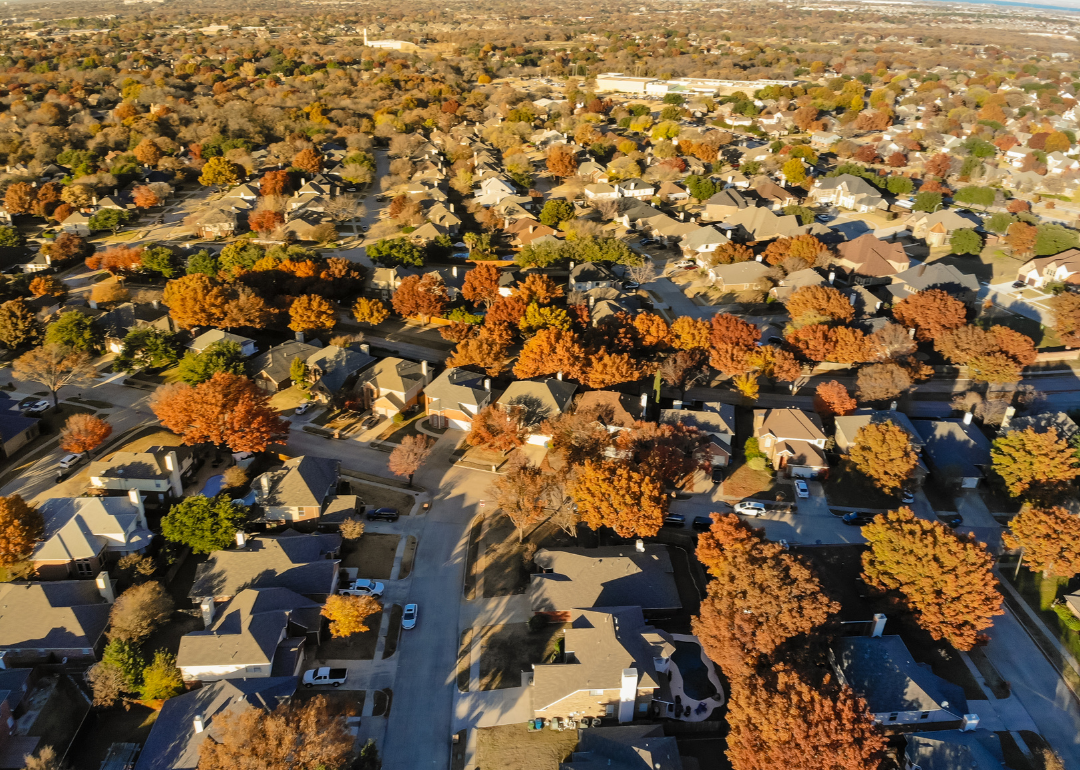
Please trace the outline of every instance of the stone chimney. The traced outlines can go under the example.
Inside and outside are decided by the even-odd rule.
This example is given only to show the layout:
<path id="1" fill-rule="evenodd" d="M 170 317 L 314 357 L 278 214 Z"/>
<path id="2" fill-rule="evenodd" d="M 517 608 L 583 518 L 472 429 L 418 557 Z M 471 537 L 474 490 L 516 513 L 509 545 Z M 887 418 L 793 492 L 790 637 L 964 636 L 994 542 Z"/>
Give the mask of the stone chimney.
<path id="1" fill-rule="evenodd" d="M 95 581 L 99 592 L 108 604 L 114 604 L 116 597 L 113 583 L 107 571 L 102 571 L 96 576 Z"/>
<path id="2" fill-rule="evenodd" d="M 193 728 L 195 733 L 198 734 L 202 733 L 205 729 L 206 725 L 205 721 L 205 717 L 201 714 L 197 714 L 193 719 Z"/>

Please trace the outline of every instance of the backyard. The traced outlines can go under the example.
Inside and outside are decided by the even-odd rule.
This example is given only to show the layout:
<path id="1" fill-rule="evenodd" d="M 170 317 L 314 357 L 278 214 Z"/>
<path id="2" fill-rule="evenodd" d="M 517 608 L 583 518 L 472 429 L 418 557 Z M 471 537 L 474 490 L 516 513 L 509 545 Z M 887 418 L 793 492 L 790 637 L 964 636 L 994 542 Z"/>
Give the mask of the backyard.
<path id="1" fill-rule="evenodd" d="M 559 763 L 564 762 L 576 747 L 578 740 L 576 730 L 556 731 L 548 729 L 533 732 L 529 732 L 523 723 L 478 729 L 477 734 L 477 767 L 483 770 L 557 770 Z"/>

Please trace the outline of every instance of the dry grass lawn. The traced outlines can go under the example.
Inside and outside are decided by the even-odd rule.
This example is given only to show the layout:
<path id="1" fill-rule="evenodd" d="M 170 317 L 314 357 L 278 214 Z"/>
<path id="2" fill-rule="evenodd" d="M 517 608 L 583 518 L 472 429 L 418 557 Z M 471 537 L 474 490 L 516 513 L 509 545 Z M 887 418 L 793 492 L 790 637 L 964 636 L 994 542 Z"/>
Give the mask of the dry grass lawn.
<path id="1" fill-rule="evenodd" d="M 326 661 L 335 660 L 374 660 L 376 646 L 383 613 L 380 611 L 368 617 L 364 622 L 368 627 L 368 631 L 348 637 L 340 638 L 333 638 L 321 643 L 316 653 L 320 665 L 326 665 Z"/>
<path id="2" fill-rule="evenodd" d="M 349 481 L 351 493 L 358 496 L 363 503 L 370 508 L 390 507 L 397 509 L 400 515 L 405 516 L 410 514 L 414 501 L 414 496 L 401 491 L 368 484 L 348 476 L 343 476 L 344 480 Z"/>
<path id="3" fill-rule="evenodd" d="M 524 724 L 515 724 L 479 729 L 477 733 L 477 770 L 556 770 L 560 762 L 565 761 L 577 745 L 577 730 L 555 731 L 547 729 L 529 733 Z"/>
<path id="4" fill-rule="evenodd" d="M 394 560 L 400 538 L 399 534 L 365 533 L 351 550 L 346 553 L 342 561 L 342 567 L 358 568 L 358 578 L 389 579 L 392 571 Z"/>
<path id="5" fill-rule="evenodd" d="M 723 482 L 722 495 L 743 498 L 761 495 L 766 496 L 774 489 L 774 476 L 766 471 L 758 471 L 754 470 L 744 463 L 738 467 L 727 476 Z"/>
<path id="6" fill-rule="evenodd" d="M 530 631 L 527 623 L 515 623 L 473 629 L 481 645 L 480 666 L 480 690 L 487 690 L 521 687 L 521 671 L 530 669 L 530 664 L 545 662 L 557 648 L 564 624 L 552 623 L 536 631 Z"/>
<path id="7" fill-rule="evenodd" d="M 524 544 L 518 542 L 517 531 L 513 524 L 506 516 L 493 514 L 489 514 L 486 528 L 481 540 L 479 552 L 479 569 L 483 574 L 484 598 L 510 595 L 523 592 L 527 584 L 528 574 L 525 568 L 523 556 Z"/>

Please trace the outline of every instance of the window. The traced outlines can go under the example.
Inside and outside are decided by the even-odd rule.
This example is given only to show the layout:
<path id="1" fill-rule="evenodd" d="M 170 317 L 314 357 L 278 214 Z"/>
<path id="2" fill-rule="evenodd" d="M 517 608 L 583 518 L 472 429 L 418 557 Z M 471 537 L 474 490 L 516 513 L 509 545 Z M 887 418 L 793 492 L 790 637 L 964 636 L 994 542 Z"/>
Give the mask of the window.
<path id="1" fill-rule="evenodd" d="M 592 696 L 602 696 L 604 691 L 601 689 L 593 689 L 588 693 Z"/>
<path id="2" fill-rule="evenodd" d="M 920 720 L 924 720 L 928 719 L 929 715 L 929 712 L 922 712 L 920 715 Z"/>
<path id="3" fill-rule="evenodd" d="M 261 673 L 261 666 L 257 666 L 255 667 L 251 667 L 251 671 L 254 673 Z"/>
<path id="4" fill-rule="evenodd" d="M 897 720 L 898 714 L 896 713 L 890 713 L 888 721 L 892 722 Z"/>
<path id="5" fill-rule="evenodd" d="M 605 710 L 606 716 L 614 716 L 614 704 L 607 704 Z"/>
<path id="6" fill-rule="evenodd" d="M 638 712 L 643 713 L 647 712 L 649 705 L 648 703 L 642 703 L 638 704 Z"/>
<path id="7" fill-rule="evenodd" d="M 76 571 L 79 576 L 91 576 L 95 573 L 89 559 L 80 559 L 75 561 Z"/>

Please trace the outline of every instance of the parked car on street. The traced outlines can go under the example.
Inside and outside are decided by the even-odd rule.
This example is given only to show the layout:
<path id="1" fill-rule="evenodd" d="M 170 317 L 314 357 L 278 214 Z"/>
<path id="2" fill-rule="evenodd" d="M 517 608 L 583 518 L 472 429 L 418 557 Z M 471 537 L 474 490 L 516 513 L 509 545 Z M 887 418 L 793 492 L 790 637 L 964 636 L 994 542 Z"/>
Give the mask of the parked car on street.
<path id="1" fill-rule="evenodd" d="M 876 514 L 854 511 L 846 514 L 842 517 L 842 520 L 845 524 L 853 526 L 862 526 L 871 522 Z"/>
<path id="2" fill-rule="evenodd" d="M 681 514 L 667 514 L 664 519 L 663 525 L 673 527 L 685 527 L 685 517 Z"/>
<path id="3" fill-rule="evenodd" d="M 947 514 L 941 517 L 950 528 L 955 528 L 959 526 L 963 523 L 963 517 L 959 514 Z"/>
<path id="4" fill-rule="evenodd" d="M 402 617 L 402 628 L 407 630 L 415 628 L 417 622 L 418 610 L 418 605 L 411 603 L 405 606 Z"/>
<path id="5" fill-rule="evenodd" d="M 751 516 L 762 516 L 766 511 L 764 504 L 756 502 L 741 502 L 734 505 L 734 510 L 737 514 L 741 514 Z"/>
<path id="6" fill-rule="evenodd" d="M 85 457 L 85 453 L 74 453 L 64 456 L 58 463 L 58 467 L 64 470 L 70 469 Z"/>
<path id="7" fill-rule="evenodd" d="M 310 688 L 317 685 L 328 685 L 337 687 L 346 682 L 347 678 L 348 670 L 344 668 L 335 668 L 323 667 L 306 671 L 303 676 L 302 681 L 305 687 Z"/>
<path id="8" fill-rule="evenodd" d="M 313 406 L 313 402 L 309 401 L 301 404 L 296 408 L 294 413 L 297 415 L 303 415 Z"/>
<path id="9" fill-rule="evenodd" d="M 40 414 L 48 410 L 53 405 L 47 400 L 37 400 L 23 408 L 24 415 L 32 416 Z"/>
<path id="10" fill-rule="evenodd" d="M 704 516 L 696 516 L 692 522 L 692 529 L 699 532 L 705 532 L 710 530 L 712 523 L 711 518 Z"/>

